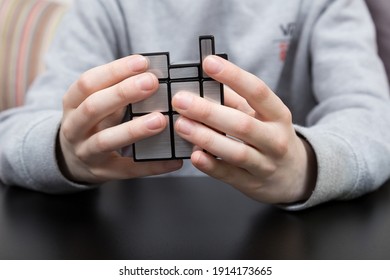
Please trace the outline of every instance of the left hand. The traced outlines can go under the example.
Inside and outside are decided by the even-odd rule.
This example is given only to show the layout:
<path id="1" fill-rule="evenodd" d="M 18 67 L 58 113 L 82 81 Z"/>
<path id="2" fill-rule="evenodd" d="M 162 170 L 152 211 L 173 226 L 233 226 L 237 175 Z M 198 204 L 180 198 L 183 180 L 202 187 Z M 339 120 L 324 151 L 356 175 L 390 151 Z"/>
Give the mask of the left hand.
<path id="1" fill-rule="evenodd" d="M 225 105 L 220 105 L 185 92 L 177 93 L 172 100 L 173 107 L 182 115 L 174 125 L 178 134 L 198 147 L 191 155 L 191 161 L 196 168 L 209 175 L 230 184 L 247 195 L 259 201 L 269 203 L 292 203 L 308 199 L 315 185 L 317 166 L 314 153 L 310 145 L 296 134 L 293 126 L 291 113 L 284 103 L 271 90 L 263 81 L 228 61 L 216 56 L 208 56 L 203 63 L 203 69 L 211 77 L 225 85 Z M 233 137 L 227 137 L 219 132 Z"/>

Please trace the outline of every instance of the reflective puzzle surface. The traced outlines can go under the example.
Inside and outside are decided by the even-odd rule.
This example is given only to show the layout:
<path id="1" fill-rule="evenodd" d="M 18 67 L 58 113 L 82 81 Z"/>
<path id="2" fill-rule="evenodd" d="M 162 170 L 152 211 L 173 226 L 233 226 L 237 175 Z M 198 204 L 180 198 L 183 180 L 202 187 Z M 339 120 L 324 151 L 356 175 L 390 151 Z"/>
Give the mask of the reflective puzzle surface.
<path id="1" fill-rule="evenodd" d="M 129 105 L 130 119 L 134 119 L 140 116 L 156 111 L 160 112 L 165 115 L 168 121 L 168 126 L 163 132 L 155 136 L 145 139 L 133 144 L 133 155 L 135 161 L 161 160 L 174 159 L 184 159 L 189 158 L 192 152 L 193 145 L 180 137 L 175 132 L 173 128 L 175 122 L 180 115 L 172 109 L 171 102 L 172 97 L 180 91 L 187 91 L 204 98 L 219 104 L 223 104 L 223 85 L 209 77 L 202 70 L 202 61 L 207 56 L 215 53 L 215 45 L 213 36 L 199 36 L 199 62 L 182 64 L 170 64 L 169 52 L 140 54 L 149 58 L 149 71 L 156 75 L 159 80 L 159 89 L 154 95 L 147 99 L 140 102 Z M 226 55 L 218 55 L 227 58 Z"/>

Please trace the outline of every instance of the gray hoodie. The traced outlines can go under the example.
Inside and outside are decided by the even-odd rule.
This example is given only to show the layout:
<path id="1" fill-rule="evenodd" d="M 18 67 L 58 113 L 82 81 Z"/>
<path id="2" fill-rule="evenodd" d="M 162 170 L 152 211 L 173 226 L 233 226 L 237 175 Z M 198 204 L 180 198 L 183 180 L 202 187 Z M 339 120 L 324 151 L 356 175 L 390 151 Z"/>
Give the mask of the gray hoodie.
<path id="1" fill-rule="evenodd" d="M 296 131 L 312 145 L 318 161 L 318 173 L 315 189 L 311 197 L 303 203 L 287 206 L 291 210 L 301 209 L 334 199 L 351 199 L 376 189 L 388 179 L 390 174 L 390 106 L 388 86 L 383 66 L 377 54 L 373 24 L 363 0 L 273 0 L 196 0 L 166 0 L 162 1 L 144 0 L 79 0 L 64 20 L 47 57 L 47 71 L 37 79 L 27 95 L 26 106 L 0 113 L 0 180 L 7 184 L 17 185 L 49 193 L 71 192 L 91 187 L 70 182 L 61 174 L 56 161 L 56 139 L 62 116 L 62 96 L 70 85 L 86 70 L 132 53 L 169 51 L 173 62 L 198 61 L 197 39 L 199 35 L 214 34 L 216 41 L 216 53 L 229 53 L 229 60 L 264 80 L 281 98 L 292 112 Z M 187 162 L 181 170 L 170 175 L 201 175 Z"/>

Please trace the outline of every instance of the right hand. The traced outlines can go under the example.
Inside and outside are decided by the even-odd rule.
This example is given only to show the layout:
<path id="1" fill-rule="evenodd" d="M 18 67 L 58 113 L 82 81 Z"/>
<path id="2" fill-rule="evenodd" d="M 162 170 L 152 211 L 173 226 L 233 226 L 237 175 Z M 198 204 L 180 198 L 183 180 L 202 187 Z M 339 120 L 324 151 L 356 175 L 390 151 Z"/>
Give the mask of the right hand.
<path id="1" fill-rule="evenodd" d="M 63 117 L 58 139 L 57 151 L 61 170 L 66 177 L 72 181 L 86 183 L 99 183 L 111 180 L 126 179 L 170 172 L 181 168 L 182 164 L 180 160 L 172 161 L 134 162 L 133 158 L 121 156 L 117 151 L 140 140 L 160 133 L 168 124 L 162 113 L 154 112 L 131 121 L 121 123 L 127 105 L 140 101 L 152 95 L 158 89 L 158 80 L 153 74 L 145 72 L 148 67 L 148 61 L 145 57 L 138 55 L 132 55 L 92 69 L 82 74 L 78 80 L 72 84 L 63 99 Z"/>

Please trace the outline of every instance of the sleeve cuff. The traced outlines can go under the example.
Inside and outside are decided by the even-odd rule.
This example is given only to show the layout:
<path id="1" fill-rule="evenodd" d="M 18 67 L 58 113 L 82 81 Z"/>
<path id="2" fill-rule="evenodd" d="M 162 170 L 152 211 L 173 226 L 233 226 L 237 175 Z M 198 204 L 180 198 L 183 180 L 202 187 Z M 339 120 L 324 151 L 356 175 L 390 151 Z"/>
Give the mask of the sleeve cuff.
<path id="1" fill-rule="evenodd" d="M 92 185 L 85 185 L 76 183 L 69 180 L 61 173 L 56 156 L 56 140 L 62 116 L 60 112 L 52 112 L 39 120 L 30 129 L 23 140 L 21 151 L 21 155 L 23 167 L 26 174 L 26 185 L 31 188 L 38 191 L 54 194 L 69 193 L 90 189 L 96 187 Z"/>
<path id="2" fill-rule="evenodd" d="M 303 202 L 289 205 L 281 205 L 280 207 L 284 209 L 293 211 L 306 209 L 331 200 L 347 198 L 350 193 L 354 190 L 359 180 L 360 173 L 359 170 L 359 159 L 347 141 L 336 134 L 313 128 L 307 128 L 295 126 L 297 132 L 310 143 L 316 155 L 317 161 L 317 181 L 313 192 L 309 199 Z"/>

